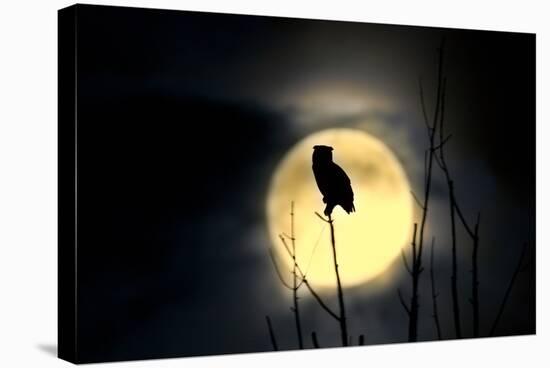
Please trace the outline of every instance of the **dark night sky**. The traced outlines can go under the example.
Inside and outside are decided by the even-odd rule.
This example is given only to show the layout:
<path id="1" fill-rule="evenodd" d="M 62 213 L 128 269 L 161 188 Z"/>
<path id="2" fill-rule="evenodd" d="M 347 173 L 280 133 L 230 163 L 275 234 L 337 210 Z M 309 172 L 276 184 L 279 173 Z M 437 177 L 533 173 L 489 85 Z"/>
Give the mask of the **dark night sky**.
<path id="1" fill-rule="evenodd" d="M 487 334 L 524 241 L 535 242 L 535 39 L 534 35 L 262 17 L 108 7 L 78 6 L 78 151 L 79 163 L 78 334 L 82 361 L 119 360 L 271 350 L 264 317 L 271 315 L 282 348 L 296 348 L 289 296 L 280 288 L 266 251 L 268 244 L 264 204 L 271 173 L 285 152 L 308 133 L 334 126 L 360 127 L 383 140 L 399 157 L 416 192 L 421 189 L 423 149 L 427 143 L 419 104 L 418 77 L 423 77 L 428 103 L 433 100 L 436 70 L 436 50 L 442 37 L 446 38 L 445 67 L 448 88 L 446 112 L 447 130 L 453 133 L 448 153 L 458 195 L 468 219 L 481 210 L 480 288 L 482 334 Z M 346 290 L 352 335 L 365 334 L 367 344 L 407 341 L 407 318 L 398 301 L 395 289 L 409 290 L 410 281 L 403 269 L 394 284 L 373 290 L 369 284 Z M 435 264 L 444 337 L 453 337 L 450 307 L 450 250 L 446 184 L 439 172 L 434 177 L 433 206 L 428 229 L 439 239 Z M 534 333 L 534 263 L 519 278 L 498 330 L 497 335 Z M 304 293 L 302 301 L 305 332 L 317 331 L 322 346 L 338 346 L 337 325 Z M 459 260 L 464 331 L 470 337 L 470 243 L 461 232 Z M 435 332 L 431 318 L 428 279 L 424 276 L 421 289 L 420 340 L 434 340 Z"/>

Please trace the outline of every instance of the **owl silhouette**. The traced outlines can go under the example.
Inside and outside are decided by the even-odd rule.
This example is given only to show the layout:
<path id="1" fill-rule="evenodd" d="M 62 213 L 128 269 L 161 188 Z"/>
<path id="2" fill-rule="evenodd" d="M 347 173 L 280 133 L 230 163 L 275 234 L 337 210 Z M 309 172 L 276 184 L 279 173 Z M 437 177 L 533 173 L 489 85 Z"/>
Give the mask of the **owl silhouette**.
<path id="1" fill-rule="evenodd" d="M 329 146 L 321 145 L 315 145 L 312 157 L 312 168 L 317 185 L 323 197 L 323 201 L 326 205 L 324 212 L 325 216 L 330 216 L 335 206 L 340 205 L 348 214 L 355 211 L 354 202 L 354 194 L 351 186 L 351 182 L 348 176 L 342 168 L 333 162 L 332 154 L 333 148 Z"/>

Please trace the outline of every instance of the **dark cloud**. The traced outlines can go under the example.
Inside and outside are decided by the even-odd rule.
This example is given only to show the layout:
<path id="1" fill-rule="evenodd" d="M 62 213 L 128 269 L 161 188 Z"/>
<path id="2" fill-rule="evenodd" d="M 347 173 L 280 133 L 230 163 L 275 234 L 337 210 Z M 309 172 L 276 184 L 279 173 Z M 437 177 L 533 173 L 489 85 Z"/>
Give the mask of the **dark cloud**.
<path id="1" fill-rule="evenodd" d="M 418 75 L 423 77 L 427 101 L 434 99 L 435 51 L 442 36 L 446 36 L 447 129 L 454 134 L 449 144 L 449 163 L 455 177 L 458 198 L 469 221 L 481 210 L 480 287 L 483 334 L 487 334 L 516 262 L 522 241 L 534 242 L 534 43 L 533 35 L 212 14 L 85 6 L 78 8 L 79 230 L 79 341 L 83 361 L 115 360 L 271 350 L 264 315 L 271 315 L 282 348 L 297 347 L 289 297 L 279 286 L 267 254 L 268 239 L 264 211 L 265 197 L 272 170 L 287 150 L 303 136 L 326 127 L 359 127 L 382 139 L 403 163 L 415 192 L 421 192 L 423 152 L 426 140 L 418 96 Z M 374 283 L 346 290 L 351 335 L 365 334 L 367 344 L 405 342 L 407 318 L 398 301 L 396 290 L 408 291 L 410 282 L 398 258 L 393 266 L 395 277 L 388 286 Z M 438 283 L 441 320 L 445 338 L 454 337 L 450 309 L 450 253 L 447 193 L 443 176 L 436 171 L 428 229 L 437 239 L 435 271 Z M 534 333 L 534 264 L 519 277 L 497 334 Z M 304 291 L 301 299 L 305 334 L 317 331 L 322 346 L 338 346 L 338 327 Z M 460 294 L 465 333 L 470 337 L 470 243 L 464 232 L 459 233 Z M 420 339 L 434 339 L 429 284 L 425 273 L 421 282 Z M 337 305 L 333 295 L 325 295 L 329 303 Z"/>

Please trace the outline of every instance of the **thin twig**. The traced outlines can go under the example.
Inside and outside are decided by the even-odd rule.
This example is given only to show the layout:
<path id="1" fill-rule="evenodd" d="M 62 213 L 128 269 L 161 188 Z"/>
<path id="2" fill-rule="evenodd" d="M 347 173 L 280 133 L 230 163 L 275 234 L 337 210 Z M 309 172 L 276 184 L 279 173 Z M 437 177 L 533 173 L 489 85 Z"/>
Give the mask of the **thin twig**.
<path id="1" fill-rule="evenodd" d="M 281 235 L 279 237 L 281 240 L 287 252 L 291 259 L 293 258 L 293 255 L 291 251 L 286 242 L 285 238 Z"/>
<path id="2" fill-rule="evenodd" d="M 454 202 L 456 213 L 458 214 L 459 218 L 461 221 L 465 230 L 467 231 L 468 235 L 472 238 L 474 238 L 475 235 L 474 232 L 467 222 L 459 206 L 455 199 L 455 204 Z"/>
<path id="3" fill-rule="evenodd" d="M 275 335 L 273 329 L 270 318 L 269 316 L 265 316 L 269 331 L 271 343 L 274 351 L 278 351 L 279 350 Z"/>
<path id="4" fill-rule="evenodd" d="M 453 306 L 453 319 L 454 321 L 456 338 L 462 338 L 461 322 L 460 317 L 460 305 L 458 299 L 458 274 L 457 251 L 457 242 L 456 233 L 455 214 L 456 208 L 455 204 L 454 187 L 453 181 L 449 177 L 448 182 L 450 206 L 449 205 L 451 224 L 452 250 L 452 267 L 451 286 Z"/>
<path id="5" fill-rule="evenodd" d="M 479 337 L 479 295 L 478 288 L 479 290 L 478 267 L 478 259 L 479 237 L 479 233 L 480 213 L 478 213 L 477 219 L 474 232 L 473 246 L 472 257 L 472 297 L 473 319 L 473 331 L 474 337 Z"/>
<path id="6" fill-rule="evenodd" d="M 417 251 L 416 244 L 417 234 L 418 224 L 416 223 L 414 223 L 413 228 L 413 235 L 411 243 L 412 254 L 413 268 L 413 272 L 414 270 L 417 258 Z"/>
<path id="7" fill-rule="evenodd" d="M 311 333 L 313 345 L 316 348 L 320 348 L 319 341 L 318 343 L 317 335 L 315 331 L 314 331 Z"/>
<path id="8" fill-rule="evenodd" d="M 397 290 L 399 299 L 401 304 L 409 316 L 410 316 L 410 310 L 405 301 L 401 293 L 400 289 Z"/>
<path id="9" fill-rule="evenodd" d="M 321 237 L 326 227 L 326 225 L 323 225 L 316 242 L 311 252 L 305 271 L 305 274 L 306 276 L 309 270 L 313 259 L 315 255 L 315 252 L 318 246 L 321 239 Z"/>
<path id="10" fill-rule="evenodd" d="M 277 275 L 283 286 L 290 290 L 293 290 L 293 287 L 287 283 L 284 279 L 282 275 L 279 267 L 275 259 L 275 257 L 271 248 L 269 250 L 269 254 L 273 265 Z"/>
<path id="11" fill-rule="evenodd" d="M 424 152 L 424 187 L 426 186 L 427 180 L 427 170 L 428 164 L 427 166 L 428 157 L 427 159 L 428 153 L 426 149 Z"/>
<path id="12" fill-rule="evenodd" d="M 441 96 L 441 111 L 439 123 L 439 140 L 440 142 L 444 142 L 444 138 L 443 138 L 445 133 L 444 128 L 445 103 L 446 99 L 446 81 L 447 83 L 446 77 L 443 77 L 443 86 Z M 443 144 L 440 145 L 443 146 Z"/>
<path id="13" fill-rule="evenodd" d="M 409 326 L 408 335 L 409 341 L 417 341 L 417 332 L 418 310 L 418 282 L 420 274 L 420 270 L 419 259 L 416 242 L 417 228 L 417 223 L 414 224 L 413 239 L 411 244 L 412 250 L 412 257 L 413 261 L 412 266 L 412 293 L 410 303 L 410 307 L 408 308 L 409 320 Z"/>
<path id="14" fill-rule="evenodd" d="M 412 271 L 408 263 L 405 253 L 406 252 L 402 249 L 401 253 L 403 262 L 406 269 L 409 274 L 412 275 Z"/>
<path id="15" fill-rule="evenodd" d="M 318 294 L 311 286 L 308 281 L 304 277 L 303 281 L 306 286 L 310 292 L 314 297 L 322 308 L 331 316 L 339 322 L 340 321 L 340 317 L 327 306 L 327 305 Z"/>
<path id="16" fill-rule="evenodd" d="M 438 143 L 438 144 L 432 149 L 437 150 L 441 148 L 449 141 L 452 136 L 452 134 L 449 134 L 449 135 Z"/>
<path id="17" fill-rule="evenodd" d="M 424 119 L 424 122 L 428 131 L 429 131 L 432 129 L 429 123 L 429 120 L 427 115 L 425 103 L 424 98 L 424 94 L 423 89 L 422 80 L 423 79 L 419 78 L 419 86 L 420 96 L 422 111 Z"/>
<path id="18" fill-rule="evenodd" d="M 299 270 L 299 266 L 297 263 L 295 258 L 290 250 L 284 238 L 285 237 L 280 236 L 279 237 L 284 245 L 285 249 L 286 249 L 289 256 L 293 262 L 293 263 Z M 298 290 L 303 282 L 303 278 L 305 277 L 299 277 L 302 279 L 301 282 L 296 285 L 296 290 L 297 288 Z M 276 269 L 276 272 L 277 270 L 279 274 L 283 274 L 279 271 L 281 270 Z M 292 285 L 288 287 L 291 289 L 293 289 Z M 275 265 L 277 264 L 275 263 L 274 263 Z M 287 285 L 289 285 L 288 282 Z"/>
<path id="19" fill-rule="evenodd" d="M 430 259 L 430 274 L 431 284 L 432 302 L 433 316 L 436 328 L 438 338 L 440 341 L 442 337 L 439 319 L 437 301 L 438 294 L 436 291 L 435 281 L 434 274 L 434 256 L 435 238 L 432 238 L 431 252 Z"/>
<path id="20" fill-rule="evenodd" d="M 504 310 L 514 284 L 518 275 L 523 267 L 523 263 L 525 255 L 527 248 L 527 242 L 525 242 L 522 247 L 521 253 L 518 262 L 506 291 L 500 306 L 496 317 L 493 323 L 490 331 L 489 336 L 494 336 L 497 327 Z"/>
<path id="21" fill-rule="evenodd" d="M 333 220 L 328 220 L 326 219 L 321 215 L 317 212 L 314 212 L 315 214 L 316 215 L 323 221 L 327 223 L 329 223 Z"/>
<path id="22" fill-rule="evenodd" d="M 414 191 L 411 190 L 410 192 L 418 206 L 421 208 L 419 209 L 424 209 L 423 205 L 419 199 L 417 197 L 414 192 Z"/>
<path id="23" fill-rule="evenodd" d="M 443 162 L 442 164 L 440 157 L 439 159 L 438 155 L 434 155 L 434 158 L 438 166 L 443 170 L 444 170 L 444 169 Z"/>
<path id="24" fill-rule="evenodd" d="M 436 105 L 434 111 L 433 126 L 432 135 L 435 135 L 436 125 L 439 121 L 438 119 L 438 115 L 441 111 L 440 107 L 441 99 L 441 91 L 443 75 L 442 71 L 443 69 L 443 54 L 445 39 L 443 38 L 439 49 L 438 76 L 438 83 L 437 92 Z"/>

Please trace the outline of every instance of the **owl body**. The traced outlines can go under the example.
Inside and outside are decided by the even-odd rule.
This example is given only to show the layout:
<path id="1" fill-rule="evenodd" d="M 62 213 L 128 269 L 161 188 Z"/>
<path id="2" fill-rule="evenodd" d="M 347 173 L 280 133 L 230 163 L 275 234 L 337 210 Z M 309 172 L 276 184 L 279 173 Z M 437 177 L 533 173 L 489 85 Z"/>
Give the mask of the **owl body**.
<path id="1" fill-rule="evenodd" d="M 340 166 L 333 162 L 332 157 L 332 147 L 327 146 L 315 145 L 312 159 L 313 163 L 312 168 L 317 185 L 323 197 L 323 201 L 326 205 L 324 212 L 325 216 L 330 216 L 335 206 L 340 205 L 348 214 L 355 211 L 353 200 L 354 196 L 349 177 Z"/>

